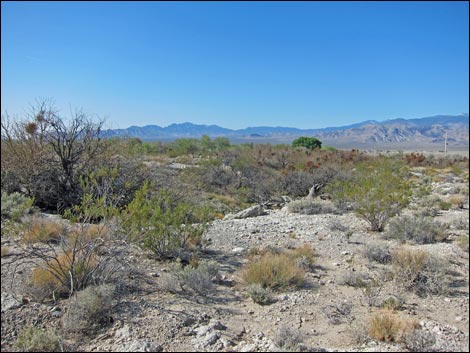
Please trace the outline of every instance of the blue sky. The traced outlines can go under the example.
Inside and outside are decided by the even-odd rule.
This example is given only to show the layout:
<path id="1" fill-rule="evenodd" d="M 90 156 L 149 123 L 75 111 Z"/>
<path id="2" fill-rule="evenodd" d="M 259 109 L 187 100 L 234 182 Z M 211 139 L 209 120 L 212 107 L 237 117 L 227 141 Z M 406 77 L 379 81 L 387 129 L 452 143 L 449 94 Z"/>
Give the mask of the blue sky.
<path id="1" fill-rule="evenodd" d="M 467 113 L 469 104 L 469 10 L 466 2 L 136 2 L 1 2 L 1 113 L 21 117 L 36 99 L 53 98 L 64 116 L 70 113 L 70 108 L 82 108 L 91 115 L 106 118 L 108 127 L 115 128 L 153 124 L 162 125 L 188 121 L 200 124 L 214 124 L 231 128 L 266 125 L 314 128 L 344 125 L 370 119 L 413 118 L 444 114 Z"/>

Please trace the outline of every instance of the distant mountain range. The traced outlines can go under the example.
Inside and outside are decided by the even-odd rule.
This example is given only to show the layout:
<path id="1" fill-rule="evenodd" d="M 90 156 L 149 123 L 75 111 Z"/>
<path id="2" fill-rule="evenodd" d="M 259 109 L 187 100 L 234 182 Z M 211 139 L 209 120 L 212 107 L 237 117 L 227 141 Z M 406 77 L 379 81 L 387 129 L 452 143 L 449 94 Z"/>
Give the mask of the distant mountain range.
<path id="1" fill-rule="evenodd" d="M 320 139 L 325 144 L 340 148 L 378 148 L 397 147 L 410 148 L 443 146 L 445 133 L 447 132 L 449 145 L 464 147 L 469 146 L 469 114 L 463 114 L 458 116 L 444 115 L 412 119 L 394 119 L 383 121 L 370 120 L 346 126 L 321 128 L 322 129 L 301 129 L 289 127 L 271 127 L 267 126 L 251 127 L 235 130 L 225 128 L 215 125 L 199 125 L 190 123 L 172 124 L 166 127 L 155 125 L 149 125 L 141 127 L 133 126 L 126 129 L 114 129 L 106 130 L 102 133 L 108 137 L 118 136 L 123 137 L 136 137 L 146 141 L 166 141 L 181 138 L 199 138 L 203 135 L 207 135 L 212 138 L 221 136 L 229 138 L 232 142 L 289 143 L 298 136 L 314 136 Z"/>

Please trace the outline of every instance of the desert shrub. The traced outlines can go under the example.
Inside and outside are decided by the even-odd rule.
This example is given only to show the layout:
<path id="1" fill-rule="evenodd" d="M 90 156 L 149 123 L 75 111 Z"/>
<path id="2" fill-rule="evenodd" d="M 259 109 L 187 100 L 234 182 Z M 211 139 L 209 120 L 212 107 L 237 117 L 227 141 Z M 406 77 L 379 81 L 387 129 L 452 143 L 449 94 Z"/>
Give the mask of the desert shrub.
<path id="1" fill-rule="evenodd" d="M 53 242 L 57 243 L 65 236 L 67 231 L 64 225 L 52 220 L 45 218 L 39 218 L 35 217 L 30 220 L 24 233 L 22 238 L 25 243 L 33 244 L 39 242 L 46 243 Z"/>
<path id="2" fill-rule="evenodd" d="M 382 308 L 388 310 L 392 311 L 396 311 L 401 309 L 403 305 L 403 301 L 402 299 L 395 296 L 391 296 L 387 298 L 382 302 Z"/>
<path id="3" fill-rule="evenodd" d="M 307 196 L 311 187 L 312 187 L 315 181 L 314 175 L 310 172 L 293 170 L 287 173 L 282 180 L 282 187 L 288 195 L 295 197 L 300 197 Z"/>
<path id="4" fill-rule="evenodd" d="M 218 275 L 219 268 L 216 262 L 212 261 L 191 261 L 192 264 L 184 266 L 179 262 L 171 264 L 168 272 L 161 275 L 160 285 L 163 290 L 173 293 L 188 289 L 195 293 L 205 297 L 209 296 L 214 289 L 213 281 Z"/>
<path id="5" fill-rule="evenodd" d="M 322 307 L 321 310 L 326 317 L 329 323 L 335 325 L 340 324 L 346 322 L 351 323 L 353 319 L 350 315 L 352 310 L 352 304 L 347 302 L 341 302 L 343 303 L 329 305 Z"/>
<path id="6" fill-rule="evenodd" d="M 328 202 L 323 202 L 306 199 L 298 200 L 289 203 L 288 208 L 289 212 L 293 213 L 297 213 L 309 215 L 318 214 L 326 214 L 330 213 L 337 214 L 339 213 L 338 209 L 332 204 Z"/>
<path id="7" fill-rule="evenodd" d="M 333 231 L 345 232 L 349 230 L 349 227 L 343 224 L 337 219 L 333 219 L 330 224 L 330 230 Z"/>
<path id="8" fill-rule="evenodd" d="M 365 287 L 369 286 L 371 282 L 371 277 L 365 272 L 347 271 L 342 274 L 337 282 L 341 285 L 345 285 L 358 288 Z"/>
<path id="9" fill-rule="evenodd" d="M 409 333 L 405 335 L 404 340 L 405 347 L 412 352 L 432 352 L 437 351 L 433 347 L 436 342 L 436 337 L 434 333 L 420 330 L 414 330 Z"/>
<path id="10" fill-rule="evenodd" d="M 461 249 L 465 251 L 465 252 L 469 252 L 469 236 L 465 234 L 461 235 L 460 235 L 457 240 L 457 243 Z"/>
<path id="11" fill-rule="evenodd" d="M 419 217 L 434 217 L 438 216 L 440 212 L 440 208 L 434 207 L 427 207 L 420 209 L 416 212 L 416 216 Z"/>
<path id="12" fill-rule="evenodd" d="M 391 254 L 389 249 L 387 245 L 382 243 L 374 242 L 372 242 L 365 245 L 364 253 L 365 257 L 371 261 L 374 261 L 382 264 L 386 264 L 390 262 L 391 262 Z"/>
<path id="13" fill-rule="evenodd" d="M 357 164 L 350 180 L 338 180 L 332 183 L 327 186 L 327 192 L 331 194 L 337 203 L 352 202 L 356 214 L 367 221 L 370 225 L 372 231 L 383 231 L 386 224 L 390 218 L 398 214 L 409 202 L 411 195 L 411 188 L 409 184 L 406 180 L 406 170 L 400 162 L 387 158 L 383 158 L 370 162 L 364 162 Z"/>
<path id="14" fill-rule="evenodd" d="M 419 244 L 427 244 L 446 240 L 446 232 L 447 226 L 430 218 L 426 217 L 412 216 L 401 216 L 390 220 L 389 228 L 385 236 L 390 239 L 395 239 L 403 242 L 410 241 Z"/>
<path id="15" fill-rule="evenodd" d="M 7 194 L 6 192 L 2 192 L 1 201 L 1 220 L 8 219 L 14 221 L 18 221 L 21 217 L 30 212 L 33 203 L 33 199 L 27 197 L 20 194 L 16 192 L 11 194 Z"/>
<path id="16" fill-rule="evenodd" d="M 253 283 L 255 284 L 251 284 L 246 288 L 246 292 L 251 299 L 256 303 L 262 305 L 268 305 L 272 303 L 273 303 L 274 299 L 271 290 L 268 288 L 263 288 L 262 284 L 257 283 Z"/>
<path id="17" fill-rule="evenodd" d="M 281 326 L 277 332 L 277 333 L 273 340 L 276 346 L 285 351 L 289 351 L 296 352 L 303 350 L 302 349 L 303 338 L 301 334 L 298 330 L 294 330 L 287 326 Z"/>
<path id="18" fill-rule="evenodd" d="M 15 343 L 15 347 L 20 351 L 25 352 L 58 352 L 63 351 L 61 346 L 61 339 L 55 332 L 48 330 L 45 331 L 40 329 L 33 326 L 26 326 L 21 330 Z"/>
<path id="19" fill-rule="evenodd" d="M 196 293 L 203 296 L 207 296 L 214 290 L 214 286 L 212 281 L 214 277 L 216 277 L 218 273 L 218 265 L 213 261 L 201 261 L 196 268 L 190 265 L 183 268 L 179 275 L 180 281 L 182 288 L 189 288 Z"/>
<path id="20" fill-rule="evenodd" d="M 370 337 L 380 341 L 391 342 L 399 342 L 403 341 L 404 337 L 415 330 L 419 325 L 416 320 L 403 317 L 398 314 L 388 310 L 382 310 L 372 315 L 369 320 L 368 331 Z"/>
<path id="21" fill-rule="evenodd" d="M 164 258 L 173 258 L 178 256 L 182 251 L 186 250 L 191 243 L 196 244 L 200 243 L 202 235 L 207 223 L 209 211 L 206 209 L 194 206 L 183 200 L 176 195 L 168 190 L 161 190 L 156 193 L 152 193 L 147 182 L 143 187 L 136 192 L 134 199 L 121 214 L 121 220 L 124 230 L 132 240 L 140 244 L 144 247 L 152 251 L 158 256 Z"/>
<path id="22" fill-rule="evenodd" d="M 431 195 L 429 196 L 424 198 L 419 201 L 419 205 L 426 208 L 434 208 L 440 210 L 449 210 L 451 206 L 451 204 L 447 202 L 442 199 L 437 195 Z"/>
<path id="23" fill-rule="evenodd" d="M 68 307 L 63 319 L 63 328 L 66 333 L 71 334 L 88 334 L 102 327 L 110 322 L 110 314 L 114 297 L 115 285 L 107 284 L 106 285 L 90 286 L 80 291 L 76 292 L 74 296 L 70 298 Z"/>
<path id="24" fill-rule="evenodd" d="M 258 283 L 264 288 L 277 289 L 283 289 L 290 286 L 299 286 L 303 283 L 304 271 L 297 266 L 293 258 L 284 253 L 279 254 L 267 253 L 252 261 L 246 265 L 242 271 L 242 278 L 247 285 Z"/>
<path id="25" fill-rule="evenodd" d="M 392 262 L 395 280 L 398 285 L 421 296 L 433 294 L 443 294 L 448 288 L 447 284 L 448 280 L 446 272 L 447 265 L 444 260 L 430 256 L 427 252 L 420 250 L 414 250 L 406 248 L 401 248 L 392 253 Z"/>

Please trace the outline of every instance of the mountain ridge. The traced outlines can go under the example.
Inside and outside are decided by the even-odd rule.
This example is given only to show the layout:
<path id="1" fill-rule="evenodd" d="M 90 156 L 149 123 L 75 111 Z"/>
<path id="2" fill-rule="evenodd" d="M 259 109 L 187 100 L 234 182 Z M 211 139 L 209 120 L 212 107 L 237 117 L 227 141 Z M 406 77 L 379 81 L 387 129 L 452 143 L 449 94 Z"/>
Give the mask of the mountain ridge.
<path id="1" fill-rule="evenodd" d="M 468 145 L 469 135 L 469 118 L 467 113 L 460 115 L 439 115 L 421 118 L 403 119 L 391 119 L 383 121 L 369 120 L 343 126 L 309 129 L 303 129 L 292 127 L 272 126 L 256 126 L 239 129 L 230 129 L 215 125 L 195 124 L 190 122 L 174 123 L 164 127 L 158 125 L 134 126 L 124 129 L 110 129 L 102 131 L 104 136 L 111 137 L 117 136 L 124 137 L 135 137 L 146 141 L 155 140 L 170 140 L 180 138 L 199 138 L 204 135 L 212 137 L 225 137 L 236 140 L 258 140 L 278 142 L 277 140 L 288 141 L 302 135 L 314 136 L 326 141 L 332 145 L 342 145 L 346 143 L 363 143 L 367 144 L 382 143 L 409 143 L 434 144 L 443 142 L 445 133 L 448 132 L 448 142 L 464 146 Z"/>

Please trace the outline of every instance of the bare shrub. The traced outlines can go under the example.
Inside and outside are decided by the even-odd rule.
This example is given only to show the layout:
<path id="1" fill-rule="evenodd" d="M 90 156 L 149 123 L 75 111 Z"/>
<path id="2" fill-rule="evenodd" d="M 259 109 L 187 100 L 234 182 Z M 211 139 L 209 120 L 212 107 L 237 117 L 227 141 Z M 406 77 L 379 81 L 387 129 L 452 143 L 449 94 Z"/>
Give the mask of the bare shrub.
<path id="1" fill-rule="evenodd" d="M 359 272 L 347 271 L 342 274 L 337 282 L 341 285 L 345 285 L 358 288 L 365 287 L 367 287 L 370 283 L 372 279 L 370 275 L 368 273 L 364 272 Z"/>
<path id="2" fill-rule="evenodd" d="M 63 330 L 68 334 L 88 334 L 99 329 L 110 322 L 110 314 L 114 297 L 115 286 L 110 284 L 94 286 L 87 287 L 83 290 L 78 292 L 70 299 L 68 308 L 63 318 Z"/>
<path id="3" fill-rule="evenodd" d="M 434 334 L 430 332 L 419 330 L 415 330 L 404 336 L 404 343 L 407 349 L 412 352 L 433 352 L 437 350 L 433 348 L 436 342 L 436 338 Z"/>
<path id="4" fill-rule="evenodd" d="M 326 315 L 327 319 L 330 324 L 336 325 L 347 322 L 347 323 L 351 323 L 354 318 L 350 316 L 352 309 L 352 303 L 343 302 L 341 303 L 332 305 L 328 305 L 321 308 L 321 311 Z"/>
<path id="5" fill-rule="evenodd" d="M 301 334 L 298 330 L 294 330 L 287 326 L 281 326 L 277 332 L 277 333 L 273 340 L 277 347 L 287 351 L 291 351 L 295 352 L 300 350 L 303 340 L 303 338 Z"/>
<path id="6" fill-rule="evenodd" d="M 364 252 L 365 257 L 369 259 L 370 261 L 374 261 L 382 264 L 386 264 L 390 262 L 391 262 L 391 254 L 389 248 L 386 244 L 382 243 L 374 242 L 372 242 L 365 245 Z"/>
<path id="7" fill-rule="evenodd" d="M 395 218 L 390 221 L 389 228 L 385 236 L 390 239 L 395 239 L 402 242 L 411 241 L 418 244 L 427 244 L 446 240 L 446 234 L 445 232 L 448 227 L 440 222 L 435 221 L 428 217 L 410 216 L 400 216 L 402 217 Z"/>
<path id="8" fill-rule="evenodd" d="M 332 220 L 329 227 L 331 231 L 347 232 L 349 229 L 349 227 L 341 223 L 339 220 L 335 219 L 333 220 Z"/>

